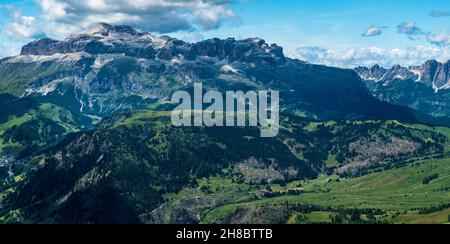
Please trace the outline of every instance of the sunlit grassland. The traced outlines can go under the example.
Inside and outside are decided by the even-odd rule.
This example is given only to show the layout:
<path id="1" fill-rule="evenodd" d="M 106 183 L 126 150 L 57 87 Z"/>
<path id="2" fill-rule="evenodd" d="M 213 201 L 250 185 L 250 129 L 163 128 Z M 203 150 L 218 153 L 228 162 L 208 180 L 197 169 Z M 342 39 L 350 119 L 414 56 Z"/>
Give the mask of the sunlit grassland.
<path id="1" fill-rule="evenodd" d="M 261 199 L 249 202 L 225 205 L 209 211 L 204 217 L 203 222 L 207 223 L 217 219 L 224 218 L 241 207 L 246 207 L 256 205 L 281 205 L 285 203 L 294 204 L 298 203 L 340 208 L 371 208 L 404 214 L 393 219 L 394 222 L 420 222 L 426 221 L 443 223 L 447 222 L 446 211 L 428 215 L 420 215 L 412 210 L 417 209 L 433 206 L 438 206 L 444 203 L 450 203 L 450 191 L 443 188 L 450 185 L 450 158 L 440 160 L 420 161 L 404 167 L 367 175 L 358 178 L 344 179 L 340 182 L 336 182 L 339 176 L 324 177 L 306 182 L 302 181 L 290 183 L 286 186 L 273 186 L 274 190 L 280 190 L 298 187 L 299 184 L 303 184 L 305 190 L 304 194 Z M 437 173 L 440 177 L 426 185 L 423 184 L 423 178 Z"/>

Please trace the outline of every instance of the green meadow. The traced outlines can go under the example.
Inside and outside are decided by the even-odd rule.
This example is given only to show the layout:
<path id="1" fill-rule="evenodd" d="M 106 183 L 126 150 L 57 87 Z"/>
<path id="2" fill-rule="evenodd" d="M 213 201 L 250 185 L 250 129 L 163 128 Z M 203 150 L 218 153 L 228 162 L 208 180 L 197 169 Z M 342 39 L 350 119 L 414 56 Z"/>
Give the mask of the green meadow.
<path id="1" fill-rule="evenodd" d="M 302 185 L 305 193 L 297 195 L 289 195 L 271 198 L 264 198 L 253 201 L 224 205 L 211 210 L 203 218 L 204 223 L 213 222 L 218 219 L 223 219 L 232 214 L 238 209 L 259 206 L 274 206 L 302 204 L 309 204 L 339 209 L 343 208 L 370 209 L 379 209 L 386 213 L 383 217 L 392 223 L 447 223 L 450 209 L 446 209 L 428 214 L 418 214 L 419 209 L 450 203 L 450 189 L 443 186 L 450 186 L 450 158 L 435 160 L 421 161 L 396 169 L 392 169 L 385 172 L 372 173 L 358 178 L 344 179 L 338 182 L 339 176 L 324 177 L 310 181 L 293 182 L 285 186 L 273 185 L 272 188 L 282 192 Z M 324 222 L 331 222 L 330 217 L 334 212 L 319 212 L 306 213 L 303 217 L 305 223 Z M 293 212 L 287 221 L 294 224 L 299 218 L 299 213 Z M 423 179 L 434 174 L 438 174 L 438 178 L 425 185 Z"/>

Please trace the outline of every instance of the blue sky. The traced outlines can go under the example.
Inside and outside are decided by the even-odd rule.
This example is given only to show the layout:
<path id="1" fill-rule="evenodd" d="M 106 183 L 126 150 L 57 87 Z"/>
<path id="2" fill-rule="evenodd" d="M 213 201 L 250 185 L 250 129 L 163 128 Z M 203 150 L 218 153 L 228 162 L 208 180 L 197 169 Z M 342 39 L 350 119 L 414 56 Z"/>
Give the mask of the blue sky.
<path id="1" fill-rule="evenodd" d="M 97 22 L 110 22 L 114 24 L 128 24 L 142 30 L 167 34 L 190 41 L 194 41 L 214 37 L 233 37 L 237 38 L 260 37 L 271 43 L 276 43 L 284 47 L 287 55 L 316 63 L 345 67 L 379 64 L 389 66 L 399 63 L 403 65 L 416 65 L 432 58 L 444 61 L 450 59 L 450 1 L 446 0 L 256 0 L 190 0 L 142 1 L 120 0 L 0 0 L 0 56 L 15 55 L 23 44 L 31 40 L 45 36 L 60 39 L 72 32 L 79 31 Z"/>

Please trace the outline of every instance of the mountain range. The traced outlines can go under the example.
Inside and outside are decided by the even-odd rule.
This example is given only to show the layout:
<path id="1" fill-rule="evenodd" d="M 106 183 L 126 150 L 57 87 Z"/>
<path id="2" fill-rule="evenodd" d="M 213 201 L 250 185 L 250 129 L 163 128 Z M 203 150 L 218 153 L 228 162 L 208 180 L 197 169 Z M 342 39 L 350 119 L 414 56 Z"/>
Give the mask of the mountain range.
<path id="1" fill-rule="evenodd" d="M 172 93 L 179 90 L 190 90 L 194 82 L 202 82 L 206 89 L 215 89 L 221 91 L 274 89 L 280 91 L 282 110 L 318 119 L 366 118 L 382 119 L 393 118 L 409 121 L 421 121 L 415 111 L 381 102 L 373 97 L 353 71 L 310 64 L 285 57 L 282 48 L 274 44 L 270 45 L 258 38 L 242 40 L 228 39 L 211 39 L 192 44 L 169 37 L 158 37 L 148 33 L 140 33 L 130 27 L 101 24 L 83 32 L 74 34 L 62 41 L 53 40 L 46 38 L 24 45 L 20 56 L 0 60 L 0 73 L 4 74 L 0 79 L 0 89 L 16 96 L 32 98 L 40 102 L 47 102 L 64 107 L 75 113 L 80 113 L 98 116 L 107 116 L 121 110 L 144 107 L 156 101 L 167 101 Z"/>
<path id="2" fill-rule="evenodd" d="M 430 60 L 420 66 L 403 67 L 399 65 L 386 69 L 377 65 L 370 68 L 364 67 L 359 67 L 355 69 L 359 76 L 363 79 L 373 95 L 381 100 L 392 103 L 413 108 L 422 112 L 438 116 L 450 116 L 450 61 L 444 63 L 440 63 L 435 60 Z"/>
<path id="3" fill-rule="evenodd" d="M 378 99 L 376 86 L 388 87 L 393 84 L 418 84 L 435 96 L 448 91 L 441 80 L 448 64 L 386 70 L 379 67 L 351 70 L 316 65 L 286 57 L 282 48 L 258 38 L 241 40 L 229 39 L 211 39 L 194 43 L 138 31 L 130 27 L 99 24 L 83 32 L 72 34 L 64 40 L 40 39 L 25 45 L 20 55 L 0 60 L 0 223 L 303 223 L 394 223 L 437 218 L 437 222 L 448 222 L 449 177 L 450 133 L 448 119 L 430 116 L 438 113 L 419 108 L 421 112 L 390 99 Z M 229 91 L 280 90 L 281 122 L 279 135 L 274 138 L 261 138 L 258 127 L 174 127 L 170 120 L 170 112 L 174 105 L 169 102 L 172 93 L 181 90 L 191 92 L 195 82 L 201 82 L 205 90 Z"/>

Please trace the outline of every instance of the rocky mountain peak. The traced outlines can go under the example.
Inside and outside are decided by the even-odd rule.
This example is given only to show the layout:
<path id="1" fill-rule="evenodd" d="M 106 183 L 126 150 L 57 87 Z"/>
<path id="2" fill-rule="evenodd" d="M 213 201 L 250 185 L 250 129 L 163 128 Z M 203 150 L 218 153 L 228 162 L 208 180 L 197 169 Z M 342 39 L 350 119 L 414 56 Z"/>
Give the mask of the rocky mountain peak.
<path id="1" fill-rule="evenodd" d="M 387 71 L 386 69 L 382 67 L 377 64 L 376 64 L 370 68 L 361 66 L 356 68 L 355 70 L 359 75 L 362 79 L 369 80 L 373 80 L 378 81 L 382 80 L 385 75 Z"/>
<path id="2" fill-rule="evenodd" d="M 431 60 L 429 60 L 424 63 L 423 66 L 429 66 L 427 67 L 434 66 L 438 66 L 440 64 L 437 60 L 433 59 Z"/>
<path id="3" fill-rule="evenodd" d="M 134 36 L 139 34 L 140 33 L 133 28 L 129 26 L 122 25 L 118 25 L 116 26 L 105 23 L 101 23 L 91 27 L 86 30 L 76 34 L 74 36 L 86 35 L 91 36 L 98 36 L 103 37 L 108 36 L 112 34 L 131 35 Z"/>
<path id="4" fill-rule="evenodd" d="M 392 70 L 397 71 L 401 70 L 403 67 L 399 64 L 397 64 L 393 66 L 392 69 Z"/>
<path id="5" fill-rule="evenodd" d="M 355 70 L 363 80 L 371 80 L 377 82 L 382 82 L 386 85 L 393 82 L 396 80 L 409 80 L 415 82 L 420 82 L 426 84 L 431 87 L 436 91 L 450 88 L 450 73 L 449 69 L 450 65 L 450 61 L 445 63 L 441 63 L 435 60 L 430 60 L 419 66 L 403 67 L 399 65 L 395 65 L 390 69 L 383 68 L 378 65 L 374 65 L 372 68 L 362 67 L 355 68 Z"/>

